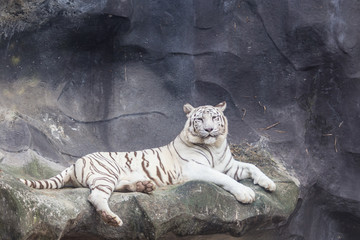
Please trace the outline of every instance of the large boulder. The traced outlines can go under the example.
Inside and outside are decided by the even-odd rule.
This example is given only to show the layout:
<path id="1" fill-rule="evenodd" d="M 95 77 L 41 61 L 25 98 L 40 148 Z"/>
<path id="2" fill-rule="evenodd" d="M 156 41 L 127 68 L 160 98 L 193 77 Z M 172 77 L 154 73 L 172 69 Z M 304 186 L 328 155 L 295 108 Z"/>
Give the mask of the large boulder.
<path id="1" fill-rule="evenodd" d="M 18 168 L 0 164 L 0 208 L 2 212 L 0 219 L 0 233 L 1 239 L 104 239 L 172 239 L 182 236 L 193 236 L 186 239 L 197 239 L 196 235 L 207 235 L 207 238 L 212 238 L 232 239 L 231 235 L 238 236 L 246 234 L 247 237 L 266 234 L 267 238 L 278 234 L 278 227 L 285 224 L 296 206 L 299 192 L 298 186 L 281 165 L 265 155 L 255 147 L 246 147 L 233 146 L 233 152 L 240 158 L 257 165 L 274 180 L 277 185 L 277 190 L 272 193 L 268 192 L 246 180 L 241 182 L 254 189 L 257 195 L 254 204 L 241 204 L 229 193 L 217 186 L 206 182 L 193 181 L 178 185 L 161 188 L 149 195 L 140 193 L 114 193 L 110 200 L 110 207 L 124 220 L 124 225 L 120 227 L 113 227 L 104 223 L 87 200 L 89 189 L 79 188 L 69 188 L 57 190 L 44 190 L 32 189 L 24 185 L 14 176 L 18 175 L 37 176 L 38 178 L 50 176 L 54 173 L 39 160 L 34 159 L 23 167 Z"/>

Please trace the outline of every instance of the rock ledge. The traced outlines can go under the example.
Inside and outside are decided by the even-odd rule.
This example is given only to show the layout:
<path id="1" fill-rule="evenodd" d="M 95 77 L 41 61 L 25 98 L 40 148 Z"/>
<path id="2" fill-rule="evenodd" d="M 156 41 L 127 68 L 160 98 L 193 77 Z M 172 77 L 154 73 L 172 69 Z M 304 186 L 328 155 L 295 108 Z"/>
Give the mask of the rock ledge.
<path id="1" fill-rule="evenodd" d="M 31 189 L 21 184 L 7 166 L 0 164 L 0 200 L 0 208 L 2 213 L 0 217 L 0 233 L 1 239 L 79 239 L 83 238 L 92 239 L 166 239 L 184 236 L 188 239 L 194 238 L 198 235 L 227 234 L 221 236 L 230 239 L 234 236 L 257 234 L 266 231 L 276 231 L 280 225 L 284 224 L 296 207 L 298 196 L 298 187 L 289 175 L 277 163 L 256 150 L 233 146 L 233 152 L 237 158 L 244 159 L 257 165 L 277 183 L 277 190 L 273 193 L 266 192 L 261 187 L 252 184 L 250 180 L 241 181 L 246 185 L 254 189 L 257 195 L 256 200 L 253 204 L 245 205 L 237 202 L 233 196 L 216 185 L 198 181 L 189 182 L 179 185 L 158 189 L 153 194 L 149 195 L 138 193 L 114 193 L 110 200 L 110 206 L 124 221 L 123 227 L 112 227 L 103 223 L 87 199 L 89 189 L 79 189 L 41 190 Z"/>

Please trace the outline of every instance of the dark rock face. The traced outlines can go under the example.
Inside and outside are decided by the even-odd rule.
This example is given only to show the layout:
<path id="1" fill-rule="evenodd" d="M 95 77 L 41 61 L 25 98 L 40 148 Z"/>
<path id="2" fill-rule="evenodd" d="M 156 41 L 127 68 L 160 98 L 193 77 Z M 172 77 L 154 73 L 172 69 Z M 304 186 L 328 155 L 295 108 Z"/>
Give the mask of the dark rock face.
<path id="1" fill-rule="evenodd" d="M 302 205 L 283 230 L 283 238 L 302 239 L 357 239 L 360 223 L 359 203 L 360 199 L 360 144 L 357 138 L 360 134 L 359 34 L 358 27 L 360 5 L 358 1 L 272 1 L 252 0 L 204 1 L 109 1 L 22 1 L 0 3 L 2 38 L 0 44 L 0 145 L 2 164 L 19 165 L 34 154 L 50 164 L 67 165 L 80 156 L 93 151 L 116 151 L 140 149 L 166 144 L 182 129 L 185 118 L 181 110 L 184 103 L 189 102 L 194 105 L 213 104 L 226 100 L 229 106 L 227 112 L 231 142 L 258 143 L 283 162 L 289 170 L 293 171 L 301 182 Z"/>

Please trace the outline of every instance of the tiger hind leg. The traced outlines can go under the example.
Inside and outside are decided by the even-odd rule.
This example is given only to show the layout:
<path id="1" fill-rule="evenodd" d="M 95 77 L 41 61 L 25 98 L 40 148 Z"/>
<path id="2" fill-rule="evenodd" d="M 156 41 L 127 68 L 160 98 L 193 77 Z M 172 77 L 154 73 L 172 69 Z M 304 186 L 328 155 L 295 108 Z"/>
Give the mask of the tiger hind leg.
<path id="1" fill-rule="evenodd" d="M 108 204 L 108 201 L 114 189 L 109 187 L 109 186 L 100 185 L 96 185 L 91 187 L 90 186 L 91 192 L 88 198 L 88 201 L 94 206 L 96 210 L 99 214 L 103 221 L 110 225 L 115 226 L 121 226 L 124 224 L 123 223 L 119 216 L 112 212 Z"/>

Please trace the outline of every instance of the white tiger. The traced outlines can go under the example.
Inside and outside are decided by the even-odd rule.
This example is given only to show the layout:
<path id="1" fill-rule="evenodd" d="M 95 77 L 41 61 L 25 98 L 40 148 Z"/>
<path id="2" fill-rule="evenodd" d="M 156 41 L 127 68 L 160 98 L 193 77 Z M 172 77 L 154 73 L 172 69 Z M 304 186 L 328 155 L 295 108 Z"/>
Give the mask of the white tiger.
<path id="1" fill-rule="evenodd" d="M 124 222 L 109 208 L 108 200 L 113 191 L 132 191 L 148 193 L 154 190 L 156 186 L 176 184 L 191 180 L 202 180 L 217 184 L 234 195 L 237 200 L 243 203 L 252 203 L 255 199 L 255 192 L 250 188 L 236 181 L 247 178 L 252 178 L 255 183 L 270 191 L 275 191 L 276 185 L 265 174 L 252 164 L 237 161 L 233 158 L 227 141 L 228 125 L 227 120 L 223 113 L 227 104 L 223 102 L 214 107 L 209 105 L 195 108 L 189 104 L 185 104 L 183 108 L 187 118 L 184 128 L 178 136 L 170 143 L 162 147 L 132 152 L 98 152 L 87 155 L 79 159 L 72 165 L 56 176 L 46 180 L 35 181 L 20 179 L 27 186 L 40 189 L 61 188 L 66 185 L 77 187 L 88 187 L 91 191 L 88 199 L 92 204 L 105 222 L 114 226 L 121 226 Z"/>

